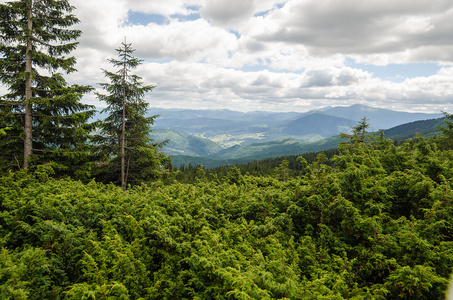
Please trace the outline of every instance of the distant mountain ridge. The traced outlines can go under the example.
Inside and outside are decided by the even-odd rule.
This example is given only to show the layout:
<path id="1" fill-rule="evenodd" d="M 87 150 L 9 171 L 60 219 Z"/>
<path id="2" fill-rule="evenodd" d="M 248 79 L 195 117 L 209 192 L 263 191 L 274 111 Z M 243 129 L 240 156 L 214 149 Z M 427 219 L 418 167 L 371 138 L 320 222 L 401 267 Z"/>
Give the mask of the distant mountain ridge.
<path id="1" fill-rule="evenodd" d="M 314 152 L 337 147 L 339 140 L 339 132 L 348 133 L 351 129 L 364 115 L 372 125 L 370 130 L 375 130 L 388 127 L 384 124 L 398 124 L 392 128 L 384 131 L 388 138 L 403 140 L 414 136 L 417 131 L 428 136 L 437 134 L 436 126 L 442 124 L 441 114 L 415 114 L 368 107 L 361 105 L 354 105 L 349 107 L 329 107 L 322 110 L 300 113 L 292 112 L 288 113 L 254 112 L 247 113 L 224 110 L 219 111 L 215 110 L 149 110 L 153 114 L 160 114 L 153 132 L 152 138 L 157 141 L 170 140 L 163 150 L 168 154 L 174 156 L 175 165 L 189 161 L 204 162 L 211 166 L 223 162 L 227 163 L 310 152 Z M 356 121 L 347 117 L 358 117 Z M 160 128 L 167 125 L 172 129 Z M 403 125 L 399 122 L 408 122 Z"/>
<path id="2" fill-rule="evenodd" d="M 436 114 L 414 113 L 410 113 L 372 107 L 359 104 L 357 104 L 347 107 L 332 107 L 322 111 L 325 114 L 344 118 L 357 121 L 365 116 L 370 124 L 371 126 L 371 130 L 382 130 L 391 128 L 399 125 L 421 120 L 438 118 L 442 117 L 442 113 Z"/>
<path id="3" fill-rule="evenodd" d="M 289 120 L 286 124 L 280 126 L 282 132 L 287 134 L 290 136 L 303 136 L 313 134 L 317 134 L 324 137 L 328 137 L 332 136 L 337 135 L 341 132 L 349 132 L 352 126 L 353 126 L 357 123 L 352 120 L 330 115 L 323 114 L 318 112 L 314 112 L 307 115 L 294 119 Z"/>
<path id="4" fill-rule="evenodd" d="M 362 117 L 366 117 L 370 125 L 370 130 L 386 129 L 403 124 L 416 121 L 436 118 L 440 118 L 443 114 L 428 114 L 401 112 L 355 104 L 348 107 L 327 107 L 320 110 L 310 111 L 305 113 L 291 112 L 278 113 L 258 111 L 248 112 L 240 112 L 229 110 L 198 110 L 149 108 L 149 115 L 159 115 L 153 128 L 160 129 L 169 129 L 195 135 L 202 138 L 207 138 L 224 148 L 228 148 L 235 145 L 248 145 L 259 142 L 263 142 L 287 138 L 291 138 L 306 143 L 313 142 L 342 133 L 347 133 Z"/>
<path id="5" fill-rule="evenodd" d="M 169 155 L 179 155 L 202 156 L 207 156 L 220 151 L 224 149 L 214 142 L 208 139 L 202 138 L 186 133 L 180 131 L 176 131 L 168 129 L 154 129 L 151 136 L 155 141 L 162 142 L 166 140 L 169 142 L 163 147 L 163 152 Z"/>
<path id="6" fill-rule="evenodd" d="M 339 143 L 346 141 L 338 136 L 335 136 L 311 143 L 305 143 L 289 138 L 241 146 L 237 145 L 206 156 L 186 156 L 178 155 L 173 157 L 173 164 L 177 166 L 182 164 L 203 165 L 210 168 L 228 164 L 243 163 L 275 157 L 279 157 L 291 155 L 296 155 L 311 152 L 317 152 L 330 149 L 337 148 Z M 424 137 L 430 137 L 441 134 L 436 127 L 443 125 L 444 118 L 434 119 L 421 121 L 417 121 L 405 124 L 383 131 L 386 138 L 401 141 L 406 139 L 415 137 L 417 133 L 421 133 Z"/>

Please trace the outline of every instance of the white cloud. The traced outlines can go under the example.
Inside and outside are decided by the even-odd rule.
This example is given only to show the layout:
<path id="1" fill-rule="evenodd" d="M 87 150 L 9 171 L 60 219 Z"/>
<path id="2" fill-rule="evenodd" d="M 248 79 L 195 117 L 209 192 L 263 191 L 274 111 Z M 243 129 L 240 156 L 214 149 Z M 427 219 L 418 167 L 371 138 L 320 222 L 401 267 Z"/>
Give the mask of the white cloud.
<path id="1" fill-rule="evenodd" d="M 311 107 L 341 104 L 366 103 L 384 107 L 391 107 L 413 111 L 426 111 L 425 105 L 431 103 L 438 103 L 438 108 L 430 110 L 436 112 L 448 107 L 452 101 L 453 90 L 450 81 L 453 72 L 451 68 L 445 68 L 432 77 L 408 79 L 400 83 L 386 81 L 376 78 L 372 78 L 371 74 L 361 70 L 344 67 L 340 68 L 308 70 L 302 73 L 277 73 L 266 70 L 257 72 L 245 72 L 238 70 L 222 68 L 204 63 L 181 63 L 173 62 L 166 64 L 156 64 L 145 66 L 141 71 L 146 74 L 147 81 L 156 83 L 158 87 L 150 97 L 151 104 L 172 97 L 171 105 L 176 107 L 195 108 L 206 107 L 208 101 L 210 107 L 217 107 L 244 110 L 251 110 L 266 107 L 278 110 L 302 110 L 307 107 Z"/>
<path id="2" fill-rule="evenodd" d="M 151 23 L 146 26 L 138 26 L 124 27 L 120 30 L 123 34 L 128 36 L 128 40 L 132 42 L 134 46 L 137 50 L 137 54 L 144 58 L 154 59 L 169 58 L 184 61 L 189 60 L 193 61 L 206 60 L 218 60 L 228 58 L 228 52 L 236 50 L 236 37 L 232 34 L 209 25 L 204 19 L 199 19 L 194 21 L 182 22 L 173 21 L 165 25 L 160 25 Z"/>
<path id="3" fill-rule="evenodd" d="M 212 20 L 213 23 L 223 25 L 232 24 L 239 21 L 246 20 L 254 16 L 254 1 L 232 0 L 207 0 L 205 6 L 200 9 L 201 16 L 205 17 L 204 18 Z"/>
<path id="4" fill-rule="evenodd" d="M 111 69 L 107 59 L 116 56 L 115 50 L 126 37 L 136 50 L 135 55 L 146 61 L 136 72 L 144 78 L 145 84 L 154 84 L 158 87 L 146 97 L 151 106 L 197 108 L 225 108 L 245 110 L 302 111 L 328 105 L 344 105 L 358 103 L 397 109 L 437 112 L 452 109 L 453 97 L 453 40 L 450 35 L 453 30 L 453 3 L 449 0 L 387 0 L 373 1 L 351 0 L 181 0 L 151 1 L 135 0 L 71 0 L 81 21 L 76 27 L 83 31 L 79 47 L 73 54 L 78 59 L 77 72 L 67 76 L 69 82 L 93 85 L 106 81 L 100 68 Z M 375 77 L 365 69 L 347 67 L 346 57 L 353 59 L 356 63 L 380 65 L 420 62 L 434 62 L 445 66 L 437 74 L 406 79 L 399 83 Z M 132 11 L 165 16 L 169 20 L 164 24 L 132 25 L 127 19 Z M 173 15 L 189 15 L 198 12 L 202 18 L 190 21 L 180 21 Z M 90 95 L 84 101 L 96 104 L 94 96 Z M 0 86 L 0 93 L 6 89 Z"/>
<path id="5" fill-rule="evenodd" d="M 281 9 L 273 12 L 261 20 L 262 26 L 255 26 L 253 36 L 257 39 L 270 42 L 279 41 L 291 44 L 302 44 L 308 48 L 311 56 L 328 56 L 334 54 L 380 55 L 397 54 L 404 52 L 408 49 L 416 50 L 420 47 L 434 44 L 441 48 L 446 44 L 452 45 L 453 41 L 445 41 L 453 25 L 447 21 L 453 14 L 452 3 L 447 0 L 439 0 L 427 1 L 421 0 L 411 1 L 407 0 L 399 1 L 388 0 L 374 1 L 347 0 L 343 1 L 327 0 L 316 1 L 312 0 L 302 1 L 294 0 L 289 2 Z M 437 56 L 425 57 L 431 61 L 438 61 Z"/>
<path id="6" fill-rule="evenodd" d="M 229 29 L 233 29 L 240 30 L 243 26 L 247 26 L 250 21 L 255 14 L 272 10 L 281 1 L 269 0 L 206 0 L 205 5 L 200 10 L 201 16 L 211 21 L 214 25 L 223 27 Z"/>

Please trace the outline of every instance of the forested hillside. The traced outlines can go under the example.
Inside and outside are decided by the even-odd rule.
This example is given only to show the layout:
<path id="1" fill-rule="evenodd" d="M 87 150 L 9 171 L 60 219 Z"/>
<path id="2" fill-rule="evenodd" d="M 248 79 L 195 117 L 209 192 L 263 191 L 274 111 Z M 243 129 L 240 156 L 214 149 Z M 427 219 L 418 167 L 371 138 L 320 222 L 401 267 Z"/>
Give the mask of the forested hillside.
<path id="1" fill-rule="evenodd" d="M 265 142 L 255 143 L 248 145 L 234 146 L 230 148 L 215 152 L 211 154 L 202 156 L 175 155 L 172 157 L 173 165 L 179 168 L 184 167 L 203 165 L 207 168 L 215 168 L 233 164 L 252 164 L 257 161 L 264 162 L 280 157 L 285 157 L 295 155 L 303 155 L 310 153 L 336 149 L 342 141 L 340 135 L 309 143 L 305 143 L 289 138 Z M 426 138 L 433 137 L 440 135 L 439 126 L 443 126 L 445 118 L 440 118 L 408 123 L 382 131 L 386 138 L 393 140 L 397 143 L 401 143 L 412 138 L 418 134 Z M 177 143 L 169 142 L 183 151 L 192 148 L 192 138 L 186 138 L 183 140 L 176 138 Z M 164 135 L 156 134 L 155 138 L 160 141 L 164 140 Z M 203 140 L 195 145 L 207 145 L 206 141 Z M 200 152 L 213 148 L 202 147 Z M 379 135 L 381 131 L 376 131 L 375 134 Z M 174 135 L 169 135 L 172 140 Z M 176 154 L 174 153 L 169 153 L 164 149 L 168 154 Z M 345 133 L 351 130 L 349 128 Z"/>
<path id="2" fill-rule="evenodd" d="M 159 129 L 170 129 L 176 131 L 180 131 L 209 139 L 224 148 L 228 148 L 237 145 L 245 146 L 250 144 L 268 142 L 288 138 L 292 138 L 304 143 L 312 143 L 328 137 L 336 136 L 343 132 L 348 132 L 353 125 L 361 118 L 365 116 L 370 124 L 370 131 L 386 129 L 403 124 L 416 121 L 442 117 L 442 113 L 434 114 L 410 113 L 366 106 L 357 104 L 346 107 L 327 107 L 323 109 L 310 111 L 302 113 L 292 112 L 281 113 L 275 112 L 252 111 L 247 113 L 227 110 L 205 110 L 171 109 L 150 108 L 148 115 L 156 114 L 160 116 L 156 120 L 155 127 Z M 181 153 L 188 156 L 188 153 Z"/>
<path id="3" fill-rule="evenodd" d="M 217 152 L 223 149 L 220 146 L 212 141 L 182 132 L 168 129 L 154 129 L 151 135 L 154 140 L 162 142 L 167 140 L 169 142 L 163 147 L 162 151 L 169 155 L 179 155 L 182 153 L 186 155 L 201 156 L 209 155 Z"/>
<path id="4" fill-rule="evenodd" d="M 323 153 L 311 164 L 299 158 L 300 172 L 288 174 L 286 162 L 275 169 L 273 176 L 261 177 L 245 175 L 233 167 L 223 179 L 205 175 L 204 169 L 199 169 L 197 183 L 157 182 L 135 186 L 124 192 L 119 187 L 98 183 L 94 180 L 87 184 L 69 179 L 51 179 L 52 168 L 43 166 L 33 173 L 23 171 L 3 176 L 0 180 L 0 240 L 2 251 L 0 282 L 0 298 L 5 299 L 442 299 L 453 264 L 453 204 L 451 187 L 453 175 L 453 152 L 447 144 L 419 138 L 398 147 L 382 137 L 364 141 L 353 137 L 350 142 L 342 145 L 340 153 L 329 160 Z"/>

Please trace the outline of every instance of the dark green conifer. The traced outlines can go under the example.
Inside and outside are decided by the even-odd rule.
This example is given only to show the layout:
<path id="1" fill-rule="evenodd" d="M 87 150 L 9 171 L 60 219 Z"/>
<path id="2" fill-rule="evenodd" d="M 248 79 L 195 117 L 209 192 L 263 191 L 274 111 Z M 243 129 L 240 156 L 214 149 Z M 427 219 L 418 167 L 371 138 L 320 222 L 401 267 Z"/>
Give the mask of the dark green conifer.
<path id="1" fill-rule="evenodd" d="M 76 40 L 82 32 L 71 28 L 80 21 L 72 13 L 74 7 L 66 0 L 20 0 L 0 4 L 0 79 L 10 92 L 0 97 L 0 127 L 5 135 L 0 141 L 1 169 L 19 169 L 33 167 L 39 164 L 51 162 L 66 174 L 84 172 L 78 166 L 86 165 L 86 141 L 91 128 L 86 122 L 95 112 L 92 107 L 80 103 L 81 96 L 90 90 L 90 86 L 68 85 L 60 72 L 69 73 L 75 71 L 76 58 L 68 56 L 77 46 Z"/>
<path id="2" fill-rule="evenodd" d="M 146 93 L 155 89 L 152 85 L 143 85 L 142 78 L 130 72 L 141 64 L 143 61 L 133 56 L 134 49 L 124 41 L 117 50 L 118 59 L 108 59 L 114 67 L 118 68 L 115 72 L 103 70 L 105 76 L 109 79 L 110 83 L 101 83 L 102 87 L 108 94 L 97 93 L 98 99 L 107 103 L 107 108 L 102 111 L 110 113 L 100 126 L 100 135 L 96 138 L 99 151 L 105 155 L 105 159 L 108 163 L 100 169 L 100 179 L 109 182 L 120 183 L 123 189 L 126 190 L 127 183 L 136 184 L 146 180 L 155 179 L 168 170 L 161 166 L 169 160 L 163 153 L 157 150 L 162 147 L 164 143 L 156 143 L 150 138 L 151 126 L 157 116 L 145 117 L 148 109 L 148 104 L 144 99 Z"/>
<path id="3" fill-rule="evenodd" d="M 286 182 L 288 178 L 288 171 L 289 161 L 286 159 L 284 159 L 277 168 L 274 169 L 274 175 L 277 179 L 281 181 Z"/>

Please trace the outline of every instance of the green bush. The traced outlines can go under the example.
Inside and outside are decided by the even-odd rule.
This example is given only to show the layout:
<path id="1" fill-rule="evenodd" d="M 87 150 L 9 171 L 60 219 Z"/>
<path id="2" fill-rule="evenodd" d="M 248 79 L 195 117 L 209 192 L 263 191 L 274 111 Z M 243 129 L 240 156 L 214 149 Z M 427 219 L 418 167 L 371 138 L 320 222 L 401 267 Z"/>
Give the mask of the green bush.
<path id="1" fill-rule="evenodd" d="M 452 155 L 451 150 L 438 150 L 432 142 L 421 140 L 398 147 L 382 142 L 357 143 L 344 146 L 331 163 L 322 155 L 299 174 L 277 178 L 242 175 L 238 169 L 232 169 L 225 181 L 203 179 L 194 184 L 174 183 L 167 185 L 158 182 L 136 186 L 125 192 L 113 185 L 106 185 L 92 181 L 86 184 L 69 179 L 58 180 L 50 178 L 52 170 L 49 166 L 40 168 L 35 173 L 23 172 L 9 174 L 0 178 L 0 245 L 2 249 L 0 264 L 0 295 L 2 299 L 443 299 L 453 263 L 453 234 Z"/>

